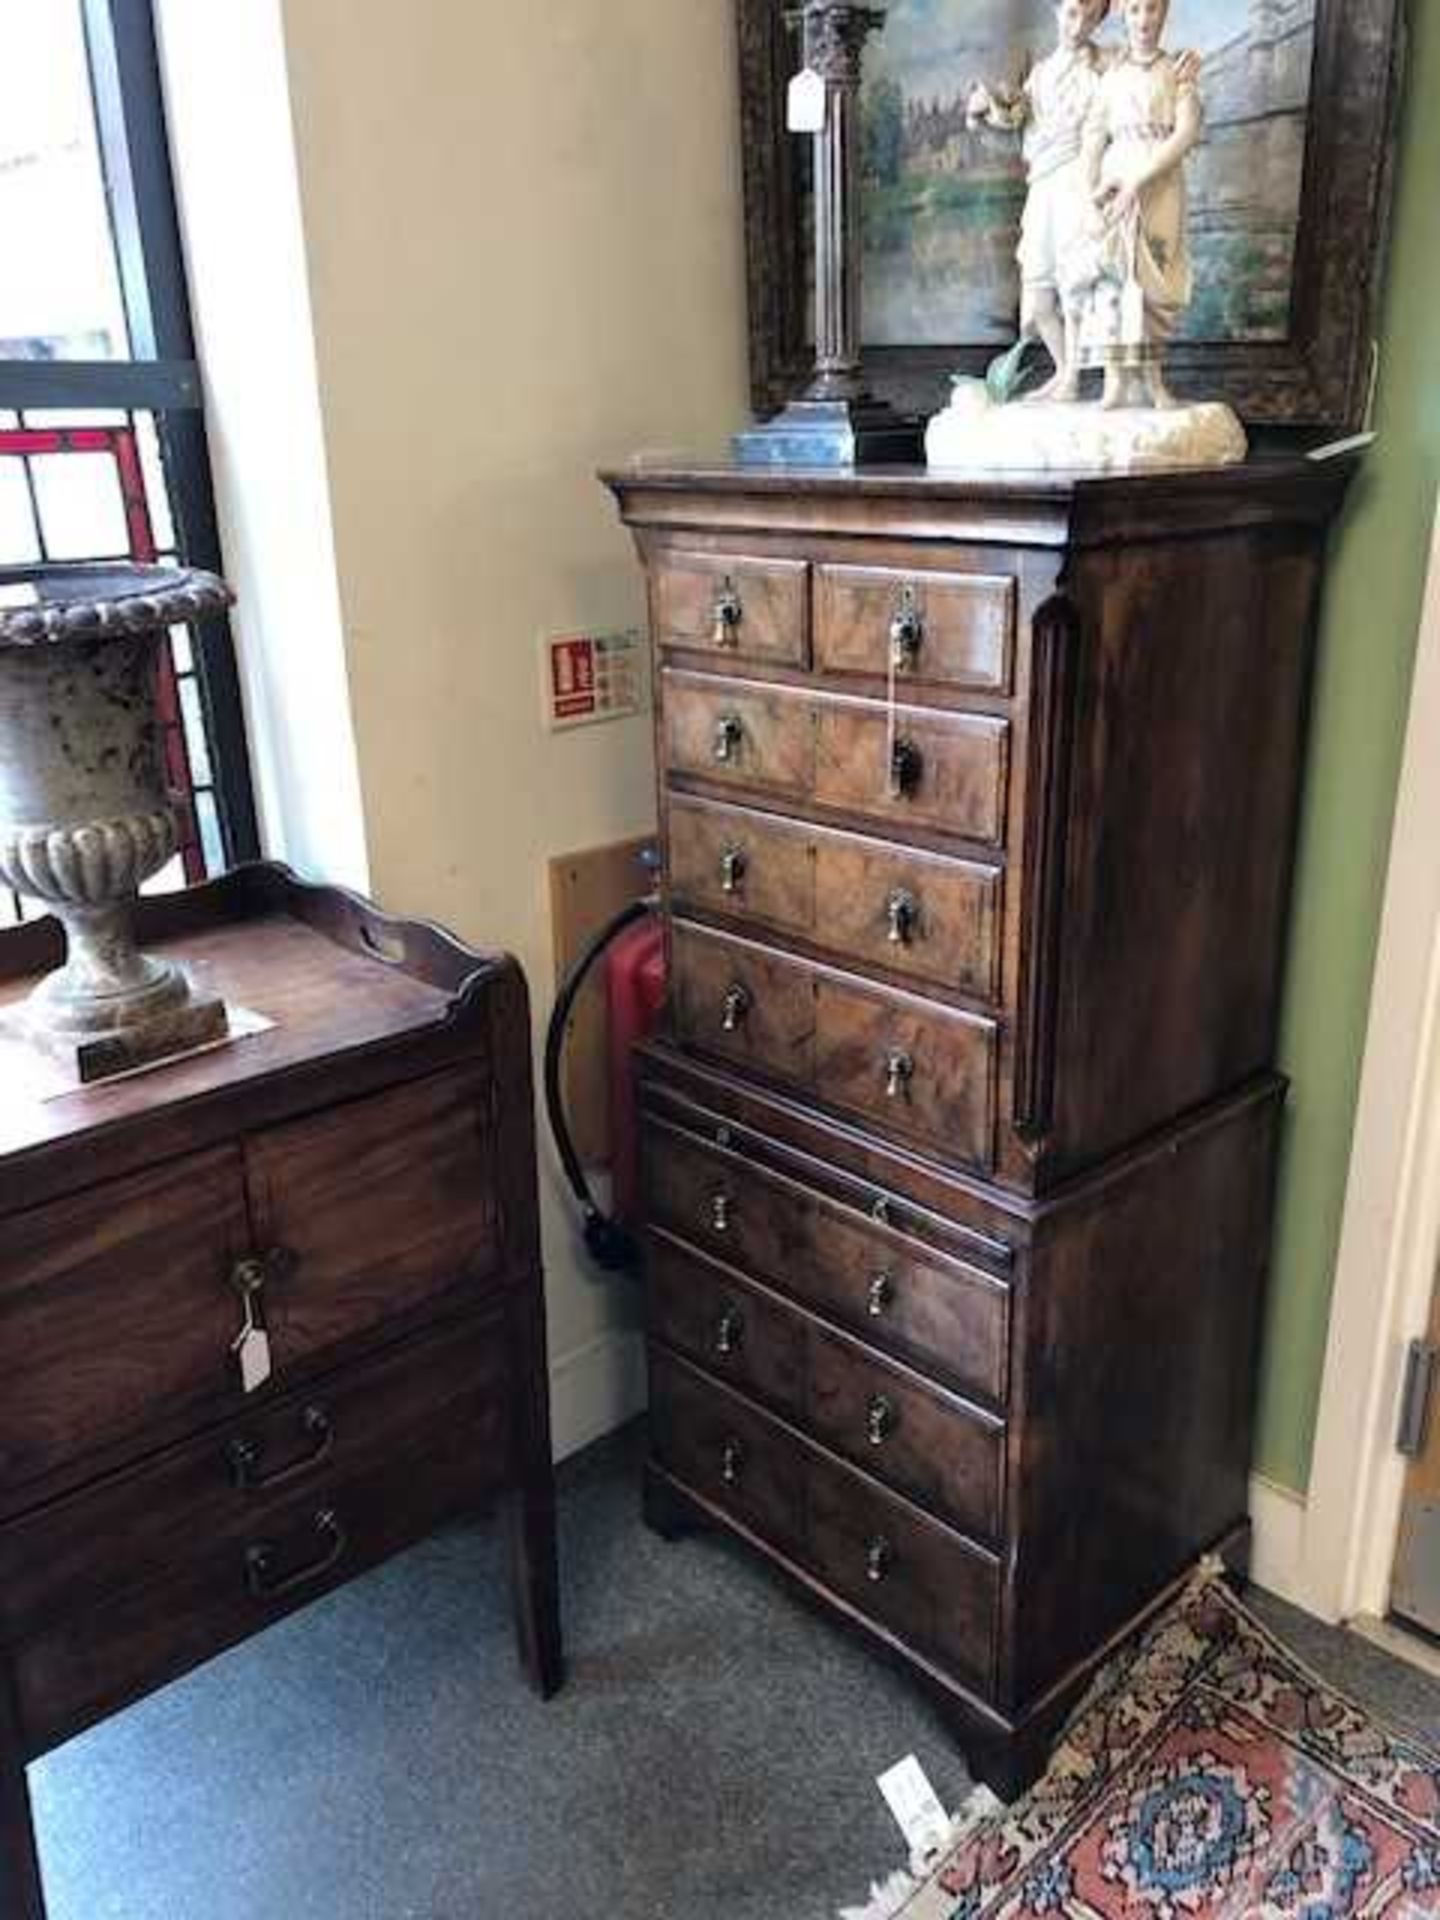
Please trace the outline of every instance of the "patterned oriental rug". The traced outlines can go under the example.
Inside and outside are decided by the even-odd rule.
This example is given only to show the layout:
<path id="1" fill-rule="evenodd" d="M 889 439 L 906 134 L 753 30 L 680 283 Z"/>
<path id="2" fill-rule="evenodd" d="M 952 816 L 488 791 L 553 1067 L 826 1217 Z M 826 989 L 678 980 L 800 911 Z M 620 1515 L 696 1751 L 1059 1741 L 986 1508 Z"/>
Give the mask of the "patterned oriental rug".
<path id="1" fill-rule="evenodd" d="M 1316 1678 L 1249 1613 L 1219 1578 L 1203 1573 L 1139 1640 L 1103 1673 L 1064 1734 L 1043 1780 L 1013 1806 L 963 1816 L 946 1857 L 920 1886 L 901 1875 L 855 1915 L 879 1920 L 1283 1920 L 1408 1920 L 1440 1915 L 1440 1752 L 1381 1724 Z"/>

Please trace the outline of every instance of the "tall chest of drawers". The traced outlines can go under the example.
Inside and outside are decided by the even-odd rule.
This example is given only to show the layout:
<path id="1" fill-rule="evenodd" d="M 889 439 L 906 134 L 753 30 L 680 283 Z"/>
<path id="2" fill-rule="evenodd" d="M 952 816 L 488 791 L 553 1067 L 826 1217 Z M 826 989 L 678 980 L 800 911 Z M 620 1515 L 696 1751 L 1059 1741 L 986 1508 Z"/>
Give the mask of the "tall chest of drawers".
<path id="1" fill-rule="evenodd" d="M 57 1093 L 2 1019 L 60 954 L 53 921 L 9 932 L 0 943 L 0 1796 L 0 1916 L 41 1920 L 43 1906 L 25 1786 L 26 1761 L 453 1519 L 502 1500 L 507 1508 L 521 1661 L 538 1692 L 554 1691 L 561 1664 L 526 990 L 512 959 L 472 952 L 431 926 L 389 919 L 352 895 L 300 885 L 281 868 L 244 867 L 205 888 L 142 902 L 141 936 L 159 952 L 173 943 L 204 982 L 265 1023 L 224 1048 L 100 1087 Z M 236 1339 L 253 1320 L 269 1338 L 270 1376 L 241 1376 Z"/>
<path id="2" fill-rule="evenodd" d="M 730 1528 L 929 1682 L 984 1776 L 1009 1789 L 1042 1763 L 1048 1738 L 1110 1644 L 1155 1606 L 1203 1550 L 1243 1551 L 1256 1358 L 1284 1083 L 1273 1064 L 1311 653 L 1326 534 L 1351 474 L 1346 464 L 1279 461 L 1179 477 L 945 478 L 895 471 L 841 475 L 641 465 L 606 474 L 648 573 L 670 986 L 664 1030 L 638 1059 L 645 1146 L 652 1427 L 646 1511 L 664 1532 L 701 1518 Z"/>

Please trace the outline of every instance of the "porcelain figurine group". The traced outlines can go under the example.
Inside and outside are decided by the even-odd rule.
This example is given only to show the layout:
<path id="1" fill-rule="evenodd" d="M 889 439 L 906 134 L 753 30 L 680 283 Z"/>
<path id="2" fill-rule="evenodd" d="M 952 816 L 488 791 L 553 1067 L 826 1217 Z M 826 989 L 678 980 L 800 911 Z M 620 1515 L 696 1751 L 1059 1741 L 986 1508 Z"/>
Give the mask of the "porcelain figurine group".
<path id="1" fill-rule="evenodd" d="M 931 465 L 1116 466 L 1219 463 L 1245 457 L 1244 434 L 1228 407 L 1176 405 L 1164 379 L 1164 356 L 1192 296 L 1192 264 L 1187 232 L 1185 161 L 1201 137 L 1200 61 L 1194 53 L 1171 54 L 1161 46 L 1169 0 L 1120 0 L 1126 44 L 1115 52 L 1098 47 L 1094 38 L 1110 11 L 1110 0 L 1058 0 L 1056 50 L 1033 68 L 1019 91 L 1007 95 L 980 83 L 966 102 L 969 122 L 1021 133 L 1029 183 L 1018 251 L 1022 285 L 1021 338 L 1041 340 L 1055 366 L 1053 376 L 1038 393 L 1018 403 L 996 407 L 981 383 L 958 381 L 952 406 L 932 421 L 927 443 Z M 1104 370 L 1099 406 L 1081 403 L 1082 369 Z"/>

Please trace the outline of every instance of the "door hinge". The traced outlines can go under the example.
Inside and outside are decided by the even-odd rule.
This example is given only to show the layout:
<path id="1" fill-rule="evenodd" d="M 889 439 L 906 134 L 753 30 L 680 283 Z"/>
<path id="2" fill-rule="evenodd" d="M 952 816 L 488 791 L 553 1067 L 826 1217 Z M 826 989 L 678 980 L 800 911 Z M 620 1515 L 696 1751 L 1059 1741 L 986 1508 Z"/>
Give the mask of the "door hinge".
<path id="1" fill-rule="evenodd" d="M 1440 1348 L 1416 1338 L 1410 1342 L 1406 1360 L 1396 1444 L 1399 1451 L 1410 1457 L 1417 1457 L 1423 1452 L 1428 1432 L 1431 1400 Z"/>

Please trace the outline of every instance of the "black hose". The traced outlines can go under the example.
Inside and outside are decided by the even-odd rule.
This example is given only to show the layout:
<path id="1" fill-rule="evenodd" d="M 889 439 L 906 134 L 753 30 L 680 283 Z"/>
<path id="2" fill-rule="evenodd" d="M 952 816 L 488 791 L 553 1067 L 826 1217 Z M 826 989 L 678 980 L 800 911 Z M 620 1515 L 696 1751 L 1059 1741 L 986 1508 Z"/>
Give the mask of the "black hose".
<path id="1" fill-rule="evenodd" d="M 566 1180 L 582 1212 L 584 1241 L 591 1256 L 607 1271 L 633 1270 L 638 1264 L 639 1250 L 634 1237 L 621 1222 L 605 1214 L 595 1202 L 574 1144 L 565 1113 L 561 1084 L 561 1070 L 566 1032 L 576 998 L 595 962 L 624 930 L 658 907 L 659 896 L 653 894 L 628 903 L 599 930 L 569 968 L 558 990 L 547 1032 L 544 1059 L 544 1091 L 548 1119 Z"/>

